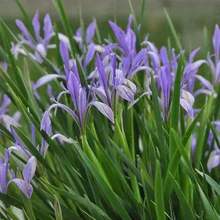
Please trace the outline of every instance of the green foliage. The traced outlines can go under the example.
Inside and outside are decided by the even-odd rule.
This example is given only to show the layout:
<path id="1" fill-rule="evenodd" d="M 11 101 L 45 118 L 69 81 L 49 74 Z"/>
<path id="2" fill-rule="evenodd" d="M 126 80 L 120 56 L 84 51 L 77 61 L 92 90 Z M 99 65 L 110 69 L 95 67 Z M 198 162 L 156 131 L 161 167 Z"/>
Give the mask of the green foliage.
<path id="1" fill-rule="evenodd" d="M 52 122 L 54 127 L 67 137 L 71 137 L 72 142 L 61 145 L 40 129 L 40 120 L 50 101 L 49 99 L 36 100 L 31 85 L 32 81 L 50 70 L 55 61 L 57 68 L 61 67 L 60 58 L 57 51 L 49 56 L 47 64 L 43 66 L 33 65 L 31 60 L 15 60 L 10 51 L 9 41 L 15 38 L 3 20 L 1 21 L 0 32 L 1 39 L 5 39 L 1 46 L 1 50 L 9 65 L 7 72 L 1 68 L 0 73 L 0 89 L 11 98 L 14 107 L 22 113 L 22 127 L 14 128 L 21 140 L 38 160 L 37 172 L 33 182 L 34 193 L 31 199 L 26 198 L 12 184 L 7 195 L 0 193 L 1 206 L 0 207 L 0 219 L 18 219 L 11 208 L 15 207 L 22 211 L 24 218 L 33 220 L 52 219 L 60 220 L 71 219 L 87 219 L 108 220 L 113 219 L 134 220 L 155 219 L 159 220 L 172 219 L 220 219 L 220 197 L 219 172 L 213 173 L 213 177 L 206 174 L 205 147 L 207 140 L 207 133 L 211 120 L 216 117 L 216 113 L 215 106 L 219 105 L 212 97 L 203 102 L 203 109 L 193 120 L 185 122 L 185 130 L 181 130 L 180 90 L 185 58 L 181 57 L 178 67 L 171 104 L 171 108 L 167 123 L 163 120 L 155 81 L 152 76 L 152 97 L 143 96 L 131 107 L 124 103 L 118 106 L 115 124 L 111 126 L 97 113 L 92 121 L 89 117 L 84 135 L 79 135 L 72 119 L 67 115 L 57 109 L 53 115 Z M 77 58 L 78 49 L 73 39 L 73 30 L 72 25 L 65 11 L 64 6 L 61 0 L 54 0 L 54 4 L 62 22 L 62 27 L 70 40 L 71 50 L 72 55 Z M 11 133 L 0 123 L 0 142 L 1 152 L 14 142 Z M 166 17 L 171 30 L 174 46 L 181 50 L 181 44 L 169 15 L 165 12 Z M 42 138 L 46 139 L 49 145 L 49 149 L 45 158 L 36 150 Z M 189 141 L 196 132 L 198 141 L 193 161 L 191 157 L 191 147 Z M 36 143 L 32 143 L 29 126 L 31 123 L 36 127 Z M 31 26 L 29 16 L 18 0 L 18 5 L 27 23 Z M 44 87 L 39 91 L 41 96 L 46 98 L 46 88 Z M 139 19 L 142 23 L 143 15 L 144 0 L 143 1 Z M 51 84 L 55 90 L 59 90 L 57 86 L 58 79 Z M 131 1 L 129 1 L 131 11 L 134 11 Z M 69 101 L 65 96 L 64 100 L 68 105 Z M 58 35 L 54 44 L 58 44 Z M 57 31 L 56 36 L 60 30 L 56 25 Z M 136 77 L 137 84 L 140 78 Z M 200 129 L 195 125 L 200 124 Z"/>

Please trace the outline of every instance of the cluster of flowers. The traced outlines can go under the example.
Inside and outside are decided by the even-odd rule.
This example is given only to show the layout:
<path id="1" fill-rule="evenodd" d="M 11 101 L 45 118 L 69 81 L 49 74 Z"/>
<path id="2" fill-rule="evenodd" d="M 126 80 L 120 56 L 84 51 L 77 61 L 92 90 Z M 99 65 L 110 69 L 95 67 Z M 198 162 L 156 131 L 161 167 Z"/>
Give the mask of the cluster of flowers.
<path id="1" fill-rule="evenodd" d="M 43 76 L 32 85 L 37 99 L 37 89 L 57 78 L 62 78 L 65 83 L 61 83 L 62 92 L 57 97 L 53 99 L 54 103 L 47 108 L 46 112 L 42 115 L 41 127 L 47 134 L 53 138 L 58 138 L 61 143 L 71 141 L 72 140 L 59 133 L 53 134 L 51 119 L 51 111 L 59 108 L 71 115 L 73 119 L 77 124 L 81 132 L 84 130 L 89 112 L 89 108 L 94 107 L 110 121 L 113 125 L 115 121 L 116 102 L 121 99 L 132 104 L 135 103 L 136 93 L 139 92 L 134 79 L 135 75 L 140 73 L 145 75 L 144 90 L 141 95 L 151 96 L 150 84 L 153 76 L 158 89 L 159 98 L 161 105 L 161 113 L 165 121 L 168 119 L 171 98 L 179 60 L 181 55 L 185 55 L 183 50 L 178 55 L 174 49 L 167 49 L 165 46 L 159 49 L 151 42 L 146 38 L 141 44 L 141 49 L 137 49 L 136 35 L 132 28 L 133 17 L 130 15 L 127 27 L 124 31 L 115 23 L 109 22 L 110 27 L 115 37 L 116 42 L 111 42 L 106 39 L 106 43 L 98 44 L 95 42 L 96 26 L 96 20 L 89 24 L 85 31 L 81 28 L 78 29 L 72 39 L 58 32 L 58 37 L 60 41 L 59 50 L 64 66 L 60 69 L 56 67 L 56 74 L 48 74 Z M 186 62 L 181 83 L 181 89 L 180 104 L 186 113 L 185 116 L 193 119 L 200 110 L 193 107 L 196 98 L 200 95 L 210 95 L 214 94 L 215 85 L 220 82 L 220 28 L 216 26 L 213 39 L 214 54 L 207 57 L 208 59 L 194 60 L 200 49 L 196 49 L 191 52 Z M 29 199 L 32 193 L 32 187 L 30 183 L 34 175 L 36 167 L 36 160 L 27 149 L 11 126 L 18 126 L 19 122 L 19 112 L 12 117 L 7 114 L 10 101 L 8 97 L 4 96 L 0 109 L 0 120 L 4 121 L 7 128 L 12 134 L 15 140 L 14 146 L 9 148 L 5 151 L 4 159 L 0 161 L 0 192 L 6 193 L 8 184 L 14 182 Z M 29 57 L 38 63 L 42 64 L 46 61 L 48 50 L 55 48 L 57 45 L 51 43 L 55 34 L 49 14 L 45 16 L 42 31 L 39 19 L 39 14 L 37 10 L 32 22 L 34 33 L 33 37 L 22 21 L 17 20 L 16 25 L 20 31 L 19 42 L 12 43 L 12 52 L 17 59 L 20 54 Z M 10 169 L 9 162 L 11 151 L 19 152 L 27 163 L 24 167 L 23 172 L 23 178 L 17 178 L 14 172 Z M 208 162 L 208 171 L 220 164 L 220 151 L 216 146 L 210 155 Z M 210 69 L 212 73 L 212 82 L 208 81 L 202 75 L 197 73 L 202 65 L 207 65 Z M 75 40 L 80 52 L 73 59 L 71 56 L 71 47 L 70 40 Z M 43 139 L 38 151 L 45 157 L 49 145 Z M 61 101 L 62 96 L 67 94 L 71 95 L 72 107 L 64 105 Z M 86 72 L 93 67 L 91 72 L 83 76 L 78 72 Z M 216 121 L 212 123 L 220 130 L 219 122 Z M 210 133 L 210 142 L 214 139 Z M 196 82 L 200 86 L 195 86 Z M 191 144 L 193 149 L 194 143 Z"/>

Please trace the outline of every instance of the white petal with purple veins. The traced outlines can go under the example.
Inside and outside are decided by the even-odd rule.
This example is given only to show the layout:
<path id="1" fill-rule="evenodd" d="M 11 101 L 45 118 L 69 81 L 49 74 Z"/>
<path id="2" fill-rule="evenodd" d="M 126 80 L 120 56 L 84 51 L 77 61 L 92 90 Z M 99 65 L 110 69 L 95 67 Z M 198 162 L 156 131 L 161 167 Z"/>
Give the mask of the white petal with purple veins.
<path id="1" fill-rule="evenodd" d="M 113 123 L 114 123 L 114 114 L 111 108 L 107 105 L 101 102 L 97 101 L 92 101 L 94 102 L 89 103 L 98 109 L 98 111 L 99 111 Z"/>

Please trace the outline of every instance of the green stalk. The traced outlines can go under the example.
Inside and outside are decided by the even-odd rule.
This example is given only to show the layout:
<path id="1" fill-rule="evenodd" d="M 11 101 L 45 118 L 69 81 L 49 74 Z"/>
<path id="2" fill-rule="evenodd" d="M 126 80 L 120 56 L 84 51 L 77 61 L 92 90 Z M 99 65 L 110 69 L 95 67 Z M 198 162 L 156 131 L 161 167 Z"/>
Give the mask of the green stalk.
<path id="1" fill-rule="evenodd" d="M 82 145 L 84 151 L 88 157 L 94 164 L 102 177 L 109 187 L 111 188 L 111 186 L 108 180 L 104 170 L 103 170 L 102 166 L 93 152 L 90 147 L 87 140 L 86 135 L 82 135 L 81 137 Z"/>
<path id="2" fill-rule="evenodd" d="M 119 145 L 123 148 L 125 153 L 130 160 L 132 160 L 135 164 L 135 152 L 134 148 L 130 151 L 127 141 L 125 137 L 125 133 L 123 132 L 122 128 L 120 128 L 119 122 L 120 118 L 118 114 L 117 117 L 117 119 L 115 125 L 115 134 L 117 134 L 117 140 L 119 141 Z M 137 179 L 135 175 L 134 174 L 130 174 L 132 188 L 134 192 L 136 200 L 140 203 L 142 202 L 140 193 Z M 132 151 L 133 152 L 133 156 L 132 154 Z"/>
<path id="3" fill-rule="evenodd" d="M 28 219 L 32 220 L 36 220 L 32 205 L 32 203 L 30 199 L 23 198 L 24 209 L 25 209 Z"/>
<path id="4" fill-rule="evenodd" d="M 209 119 L 209 118 L 211 114 L 213 109 L 212 110 L 213 104 L 213 97 L 211 96 L 207 102 L 206 106 L 203 113 L 203 118 L 202 116 L 200 128 L 198 131 L 197 138 L 198 138 L 198 142 L 196 146 L 195 155 L 195 166 L 197 169 L 200 165 L 202 157 L 203 149 L 205 142 L 206 138 L 207 126 Z"/>

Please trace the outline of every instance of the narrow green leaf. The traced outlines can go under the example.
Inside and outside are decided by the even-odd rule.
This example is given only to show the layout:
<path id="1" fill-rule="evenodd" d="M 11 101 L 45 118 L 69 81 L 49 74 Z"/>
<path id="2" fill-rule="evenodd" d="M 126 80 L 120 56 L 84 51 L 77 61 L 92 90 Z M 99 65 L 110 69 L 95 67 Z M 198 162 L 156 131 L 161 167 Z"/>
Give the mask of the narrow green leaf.
<path id="1" fill-rule="evenodd" d="M 62 214 L 62 210 L 60 205 L 59 200 L 58 198 L 55 198 L 54 207 L 55 215 L 55 219 L 58 220 L 63 220 Z"/>
<path id="2" fill-rule="evenodd" d="M 198 184 L 198 189 L 200 194 L 201 200 L 202 198 L 203 205 L 206 212 L 207 218 L 209 220 L 215 220 L 220 219 L 220 217 L 217 212 L 210 203 L 202 189 Z"/>
<path id="3" fill-rule="evenodd" d="M 163 182 L 161 174 L 161 170 L 160 163 L 157 159 L 156 164 L 156 170 L 154 187 L 154 191 L 155 205 L 156 215 L 158 220 L 164 220 L 166 219 L 165 214 L 164 195 L 163 186 Z"/>
<path id="4" fill-rule="evenodd" d="M 181 50 L 182 52 L 182 46 L 181 44 L 178 36 L 172 21 L 166 9 L 164 9 L 165 16 L 166 18 L 171 31 L 171 33 L 173 36 L 176 46 L 180 52 Z"/>

